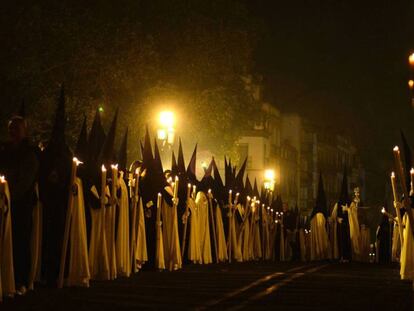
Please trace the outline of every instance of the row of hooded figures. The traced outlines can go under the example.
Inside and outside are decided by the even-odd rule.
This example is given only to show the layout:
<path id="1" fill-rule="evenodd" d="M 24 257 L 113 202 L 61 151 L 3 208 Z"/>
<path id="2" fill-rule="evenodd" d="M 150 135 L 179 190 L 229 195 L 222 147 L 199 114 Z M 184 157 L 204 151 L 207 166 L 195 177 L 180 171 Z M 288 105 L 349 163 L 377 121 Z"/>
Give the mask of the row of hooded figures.
<path id="1" fill-rule="evenodd" d="M 177 160 L 173 151 L 171 170 L 164 170 L 157 142 L 152 146 L 148 129 L 141 149 L 142 161 L 135 161 L 126 168 L 127 131 L 123 139 L 119 153 L 115 156 L 114 147 L 117 119 L 116 113 L 107 134 L 103 131 L 98 110 L 89 133 L 85 119 L 73 154 L 65 141 L 65 95 L 61 90 L 51 140 L 40 148 L 31 147 L 27 140 L 25 114 L 21 112 L 9 122 L 10 142 L 3 145 L 0 154 L 0 170 L 5 173 L 0 178 L 0 297 L 24 294 L 26 290 L 33 289 L 35 282 L 43 282 L 51 286 L 89 286 L 91 280 L 113 280 L 119 277 L 128 277 L 142 269 L 169 270 L 182 269 L 183 263 L 203 264 L 252 261 L 323 260 L 328 259 L 370 261 L 370 229 L 358 223 L 359 192 L 351 202 L 348 193 L 348 184 L 345 170 L 340 198 L 328 218 L 326 200 L 321 173 L 319 180 L 317 200 L 310 216 L 301 216 L 297 208 L 292 209 L 277 195 L 263 187 L 260 191 L 255 179 L 253 186 L 245 172 L 247 160 L 238 170 L 225 159 L 223 180 L 213 157 L 200 181 L 196 176 L 197 145 L 186 168 L 180 140 Z M 390 233 L 385 225 L 379 228 L 377 239 L 377 259 L 387 261 L 382 254 L 390 254 Z M 399 251 L 402 262 L 406 252 L 403 245 Z M 390 219 L 385 213 L 383 223 Z"/>

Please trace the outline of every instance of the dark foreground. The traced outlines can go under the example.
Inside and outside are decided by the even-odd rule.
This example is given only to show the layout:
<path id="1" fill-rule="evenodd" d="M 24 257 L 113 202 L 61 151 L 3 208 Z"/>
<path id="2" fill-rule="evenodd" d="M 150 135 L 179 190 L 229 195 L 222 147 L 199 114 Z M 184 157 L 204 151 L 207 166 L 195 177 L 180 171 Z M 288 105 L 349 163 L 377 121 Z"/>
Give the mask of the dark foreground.
<path id="1" fill-rule="evenodd" d="M 144 271 L 128 279 L 120 279 L 110 282 L 93 282 L 89 289 L 77 288 L 53 289 L 39 288 L 23 297 L 18 297 L 0 304 L 0 310 L 127 310 L 354 310 L 413 310 L 413 294 L 410 283 L 399 280 L 398 270 L 396 266 L 382 266 L 370 264 L 347 264 L 319 263 L 315 264 L 291 263 L 243 263 L 245 264 L 194 266 L 186 266 L 183 270 L 171 273 Z"/>

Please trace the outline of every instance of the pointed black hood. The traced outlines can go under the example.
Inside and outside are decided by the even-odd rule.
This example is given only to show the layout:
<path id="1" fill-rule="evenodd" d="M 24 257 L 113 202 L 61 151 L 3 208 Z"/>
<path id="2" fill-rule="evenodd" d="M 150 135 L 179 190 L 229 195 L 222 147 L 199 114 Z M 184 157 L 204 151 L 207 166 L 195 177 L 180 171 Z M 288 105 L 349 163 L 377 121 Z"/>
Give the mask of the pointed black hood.
<path id="1" fill-rule="evenodd" d="M 405 178 L 408 191 L 410 191 L 410 186 L 411 188 L 410 181 L 410 170 L 412 167 L 412 156 L 411 149 L 402 130 L 400 132 L 401 136 L 403 151 L 404 166 Z"/>
<path id="2" fill-rule="evenodd" d="M 318 185 L 318 190 L 315 207 L 313 209 L 311 216 L 311 218 L 318 213 L 322 213 L 326 218 L 327 216 L 327 204 L 326 197 L 323 185 L 322 174 L 323 173 L 320 173 Z"/>
<path id="3" fill-rule="evenodd" d="M 51 143 L 63 144 L 66 142 L 65 137 L 66 120 L 65 109 L 65 94 L 64 85 L 62 84 L 59 97 L 57 103 L 57 109 L 55 115 L 55 119 L 52 131 L 51 138 Z"/>
<path id="4" fill-rule="evenodd" d="M 214 182 L 213 193 L 216 199 L 220 201 L 221 201 L 222 204 L 226 198 L 226 193 L 222 178 L 221 177 L 221 176 L 214 158 L 213 156 L 212 162 L 214 175 Z"/>
<path id="5" fill-rule="evenodd" d="M 245 190 L 246 197 L 247 196 L 251 196 L 249 197 L 253 196 L 253 190 L 248 174 L 246 177 Z"/>
<path id="6" fill-rule="evenodd" d="M 77 142 L 75 150 L 75 155 L 79 160 L 83 161 L 87 161 L 88 151 L 88 141 L 87 124 L 87 120 L 85 115 L 84 118 L 79 136 Z"/>
<path id="7" fill-rule="evenodd" d="M 247 157 L 246 157 L 242 165 L 235 178 L 235 188 L 236 192 L 244 193 L 244 176 L 246 168 L 247 162 Z"/>
<path id="8" fill-rule="evenodd" d="M 177 176 L 179 172 L 177 163 L 176 158 L 173 150 L 172 153 L 171 172 L 173 176 Z"/>
<path id="9" fill-rule="evenodd" d="M 185 174 L 186 172 L 185 166 L 184 157 L 183 151 L 181 138 L 179 138 L 179 143 L 178 156 L 178 160 L 177 158 L 178 164 L 177 162 L 179 174 Z"/>
<path id="10" fill-rule="evenodd" d="M 338 217 L 340 217 L 343 215 L 342 208 L 340 208 L 343 204 L 343 206 L 348 205 L 348 207 L 351 203 L 351 200 L 348 191 L 348 187 L 347 170 L 346 165 L 344 168 L 342 184 L 341 188 L 341 192 L 340 197 L 338 203 L 338 207 L 337 214 L 338 212 Z"/>
<path id="11" fill-rule="evenodd" d="M 152 150 L 150 137 L 149 132 L 148 126 L 147 124 L 146 129 L 144 141 L 144 144 L 142 152 L 143 156 L 143 164 L 144 168 L 148 168 L 149 169 L 153 167 L 153 164 L 154 160 Z"/>
<path id="12" fill-rule="evenodd" d="M 198 184 L 198 182 L 196 176 L 196 160 L 197 148 L 197 144 L 196 144 L 193 152 L 189 163 L 187 169 L 186 173 L 187 175 L 188 181 L 193 184 Z"/>
<path id="13" fill-rule="evenodd" d="M 158 144 L 156 139 L 154 139 L 154 170 L 156 174 L 158 174 L 163 175 L 163 171 L 164 172 L 162 163 L 161 156 L 159 151 Z"/>
<path id="14" fill-rule="evenodd" d="M 210 189 L 213 190 L 214 184 L 214 180 L 212 176 L 213 172 L 213 160 L 211 160 L 209 165 L 208 166 L 205 170 L 205 173 L 202 179 L 199 184 L 199 188 L 201 192 L 202 191 L 206 192 Z"/>
<path id="15" fill-rule="evenodd" d="M 97 109 L 95 115 L 89 135 L 88 142 L 88 165 L 92 165 L 93 164 L 97 161 L 106 137 L 101 121 L 99 109 Z"/>
<path id="16" fill-rule="evenodd" d="M 118 155 L 118 168 L 125 173 L 127 172 L 127 152 L 128 144 L 127 146 L 128 140 L 128 127 L 127 127 L 123 138 L 121 144 Z M 126 173 L 125 176 L 126 178 Z"/>
<path id="17" fill-rule="evenodd" d="M 117 109 L 113 118 L 111 125 L 100 153 L 99 160 L 99 164 L 105 164 L 108 170 L 108 168 L 111 164 L 115 164 L 116 160 L 115 152 L 114 148 L 116 133 L 117 123 L 118 113 L 118 109 Z"/>
<path id="18" fill-rule="evenodd" d="M 253 191 L 253 196 L 255 196 L 257 200 L 260 200 L 260 196 L 257 183 L 257 179 L 255 178 L 254 182 Z"/>

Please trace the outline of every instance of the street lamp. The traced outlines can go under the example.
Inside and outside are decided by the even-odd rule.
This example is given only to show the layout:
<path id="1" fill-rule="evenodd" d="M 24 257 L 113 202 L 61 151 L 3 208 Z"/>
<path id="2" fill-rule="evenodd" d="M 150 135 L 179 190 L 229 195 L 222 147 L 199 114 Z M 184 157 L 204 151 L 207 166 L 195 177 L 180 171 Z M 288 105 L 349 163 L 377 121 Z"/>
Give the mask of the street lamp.
<path id="1" fill-rule="evenodd" d="M 169 146 L 173 145 L 175 136 L 175 131 L 174 127 L 175 123 L 175 116 L 173 112 L 171 111 L 162 111 L 159 115 L 159 127 L 157 131 L 157 135 L 158 139 L 162 141 L 163 145 L 168 144 Z"/>
<path id="2" fill-rule="evenodd" d="M 409 64 L 413 66 L 414 66 L 414 52 L 410 54 L 408 58 Z"/>
<path id="3" fill-rule="evenodd" d="M 266 169 L 264 172 L 264 186 L 266 190 L 272 191 L 274 190 L 275 180 L 276 179 L 275 172 L 273 169 Z"/>

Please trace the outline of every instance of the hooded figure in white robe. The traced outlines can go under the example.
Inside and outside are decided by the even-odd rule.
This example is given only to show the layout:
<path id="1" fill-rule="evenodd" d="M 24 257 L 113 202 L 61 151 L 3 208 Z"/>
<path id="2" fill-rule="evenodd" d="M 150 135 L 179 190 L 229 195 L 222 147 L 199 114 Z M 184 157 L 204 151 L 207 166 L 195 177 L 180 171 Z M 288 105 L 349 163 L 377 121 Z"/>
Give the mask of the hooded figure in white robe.
<path id="1" fill-rule="evenodd" d="M 10 203 L 10 193 L 8 184 L 3 178 L 0 182 L 0 203 L 0 302 L 3 296 L 14 296 L 16 291 L 15 286 L 13 258 L 12 231 L 12 211 Z"/>
<path id="2" fill-rule="evenodd" d="M 329 255 L 328 252 L 329 248 L 328 243 L 329 243 L 326 228 L 326 219 L 327 209 L 326 198 L 323 186 L 322 175 L 320 173 L 318 188 L 318 193 L 315 206 L 312 212 L 311 218 L 310 249 L 311 256 L 310 260 L 323 260 L 328 259 Z"/>

